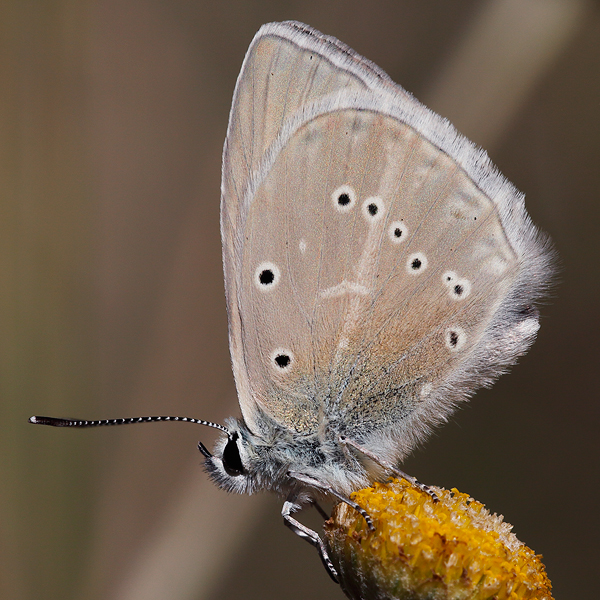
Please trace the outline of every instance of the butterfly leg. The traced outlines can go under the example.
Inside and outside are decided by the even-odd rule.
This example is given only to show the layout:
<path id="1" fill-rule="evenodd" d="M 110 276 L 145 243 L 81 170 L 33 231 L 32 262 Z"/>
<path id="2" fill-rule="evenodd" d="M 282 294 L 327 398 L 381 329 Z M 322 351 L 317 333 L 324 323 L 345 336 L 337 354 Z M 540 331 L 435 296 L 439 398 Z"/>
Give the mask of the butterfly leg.
<path id="1" fill-rule="evenodd" d="M 420 482 L 415 478 L 405 473 L 390 463 L 382 459 L 369 450 L 351 440 L 345 436 L 340 436 L 339 441 L 344 447 L 349 446 L 361 453 L 365 456 L 369 458 L 377 464 L 398 477 L 403 478 L 417 488 L 431 496 L 434 502 L 438 502 L 439 500 L 438 496 L 432 488 Z"/>
<path id="2" fill-rule="evenodd" d="M 334 488 L 311 477 L 295 472 L 290 471 L 287 475 L 306 485 L 331 495 L 355 509 L 365 520 L 371 532 L 375 530 L 371 517 L 362 507 L 352 500 L 338 493 Z"/>
<path id="3" fill-rule="evenodd" d="M 301 505 L 296 502 L 296 495 L 292 495 L 284 503 L 282 510 L 282 515 L 285 525 L 300 537 L 312 544 L 318 550 L 320 557 L 327 572 L 335 583 L 339 583 L 337 576 L 337 572 L 329 556 L 324 543 L 320 536 L 314 531 L 302 524 L 292 516 L 292 513 L 301 509 Z"/>

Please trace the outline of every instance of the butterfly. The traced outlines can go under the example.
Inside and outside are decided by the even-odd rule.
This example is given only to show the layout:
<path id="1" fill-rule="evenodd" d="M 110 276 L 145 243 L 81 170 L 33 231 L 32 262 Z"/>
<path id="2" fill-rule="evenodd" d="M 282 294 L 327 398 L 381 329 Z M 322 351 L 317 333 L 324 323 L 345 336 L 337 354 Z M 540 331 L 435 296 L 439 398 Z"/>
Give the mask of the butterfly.
<path id="1" fill-rule="evenodd" d="M 478 387 L 488 385 L 532 345 L 540 323 L 536 303 L 546 290 L 553 266 L 549 240 L 535 228 L 525 209 L 523 196 L 493 166 L 485 153 L 458 133 L 449 122 L 426 108 L 376 66 L 339 41 L 298 22 L 264 24 L 251 43 L 235 87 L 223 157 L 221 227 L 231 357 L 242 416 L 221 425 L 193 418 L 165 417 L 87 421 L 33 417 L 31 422 L 65 426 L 91 426 L 162 420 L 194 421 L 223 431 L 212 453 L 200 442 L 207 472 L 220 488 L 243 494 L 268 489 L 285 497 L 282 514 L 287 526 L 315 546 L 333 579 L 337 575 L 320 536 L 293 517 L 294 512 L 322 497 L 337 498 L 356 507 L 372 527 L 370 516 L 348 497 L 352 492 L 395 472 L 406 455 Z"/>

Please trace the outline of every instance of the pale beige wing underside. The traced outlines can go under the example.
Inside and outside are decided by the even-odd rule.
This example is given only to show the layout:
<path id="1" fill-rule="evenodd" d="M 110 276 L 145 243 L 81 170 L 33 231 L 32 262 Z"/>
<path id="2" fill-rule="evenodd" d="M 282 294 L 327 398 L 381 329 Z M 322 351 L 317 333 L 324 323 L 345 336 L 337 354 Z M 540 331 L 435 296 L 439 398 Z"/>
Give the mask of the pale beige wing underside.
<path id="1" fill-rule="evenodd" d="M 504 235 L 495 206 L 449 158 L 408 127 L 391 118 L 364 111 L 341 111 L 320 116 L 301 128 L 284 146 L 253 198 L 246 223 L 242 258 L 240 263 L 241 289 L 238 304 L 242 319 L 242 342 L 252 395 L 279 423 L 301 432 L 315 431 L 323 414 L 343 413 L 349 426 L 368 418 L 382 424 L 396 422 L 418 403 L 424 386 L 435 386 L 468 355 L 488 325 L 514 278 L 516 259 Z M 259 275 L 267 269 L 277 278 L 271 285 L 262 284 Z M 282 368 L 274 359 L 288 355 L 290 363 Z M 351 199 L 346 206 L 338 204 L 344 193 Z"/>
<path id="2" fill-rule="evenodd" d="M 231 112 L 223 160 L 221 223 L 225 278 L 229 320 L 231 356 L 242 411 L 248 424 L 253 425 L 253 402 L 241 337 L 241 321 L 236 298 L 239 294 L 237 276 L 239 268 L 237 252 L 245 225 L 246 214 L 244 204 L 245 193 L 252 176 L 259 167 L 265 152 L 274 141 L 283 123 L 297 112 L 303 105 L 341 89 L 364 90 L 367 86 L 359 76 L 340 68 L 314 51 L 300 48 L 297 44 L 283 38 L 281 33 L 260 33 L 255 38 L 246 56 L 237 84 Z"/>
<path id="3" fill-rule="evenodd" d="M 243 416 L 251 429 L 260 429 L 259 408 L 285 427 L 303 433 L 315 432 L 325 417 L 343 419 L 350 431 L 366 421 L 386 428 L 409 415 L 476 355 L 505 366 L 531 342 L 538 320 L 499 324 L 505 311 L 501 304 L 524 277 L 522 254 L 542 255 L 518 193 L 490 166 L 487 157 L 373 66 L 338 42 L 292 24 L 272 24 L 260 30 L 248 52 L 236 88 L 223 160 L 222 231 L 232 360 Z M 495 352 L 504 344 L 508 349 L 504 356 Z"/>

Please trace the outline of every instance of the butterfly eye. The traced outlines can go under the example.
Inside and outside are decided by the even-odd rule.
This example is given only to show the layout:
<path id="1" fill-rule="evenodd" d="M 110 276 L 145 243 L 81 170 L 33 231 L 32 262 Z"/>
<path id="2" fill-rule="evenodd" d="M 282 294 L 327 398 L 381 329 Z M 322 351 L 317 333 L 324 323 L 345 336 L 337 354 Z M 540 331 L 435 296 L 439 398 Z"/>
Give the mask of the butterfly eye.
<path id="1" fill-rule="evenodd" d="M 244 468 L 241 459 L 237 442 L 239 436 L 235 431 L 229 438 L 224 449 L 222 459 L 223 467 L 227 474 L 234 477 L 244 474 Z"/>

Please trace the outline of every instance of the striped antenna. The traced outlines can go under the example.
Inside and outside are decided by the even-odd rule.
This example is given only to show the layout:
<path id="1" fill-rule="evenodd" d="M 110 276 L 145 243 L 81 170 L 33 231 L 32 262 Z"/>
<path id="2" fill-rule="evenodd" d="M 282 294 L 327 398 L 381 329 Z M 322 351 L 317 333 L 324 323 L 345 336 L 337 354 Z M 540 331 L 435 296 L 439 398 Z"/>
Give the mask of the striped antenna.
<path id="1" fill-rule="evenodd" d="M 166 421 L 175 421 L 188 422 L 212 427 L 220 430 L 224 432 L 229 436 L 230 432 L 225 426 L 211 422 L 194 418 L 173 416 L 149 416 L 128 418 L 97 420 L 88 420 L 70 419 L 39 416 L 32 416 L 29 420 L 30 423 L 59 427 L 92 427 L 103 426 L 124 425 L 142 423 Z"/>

